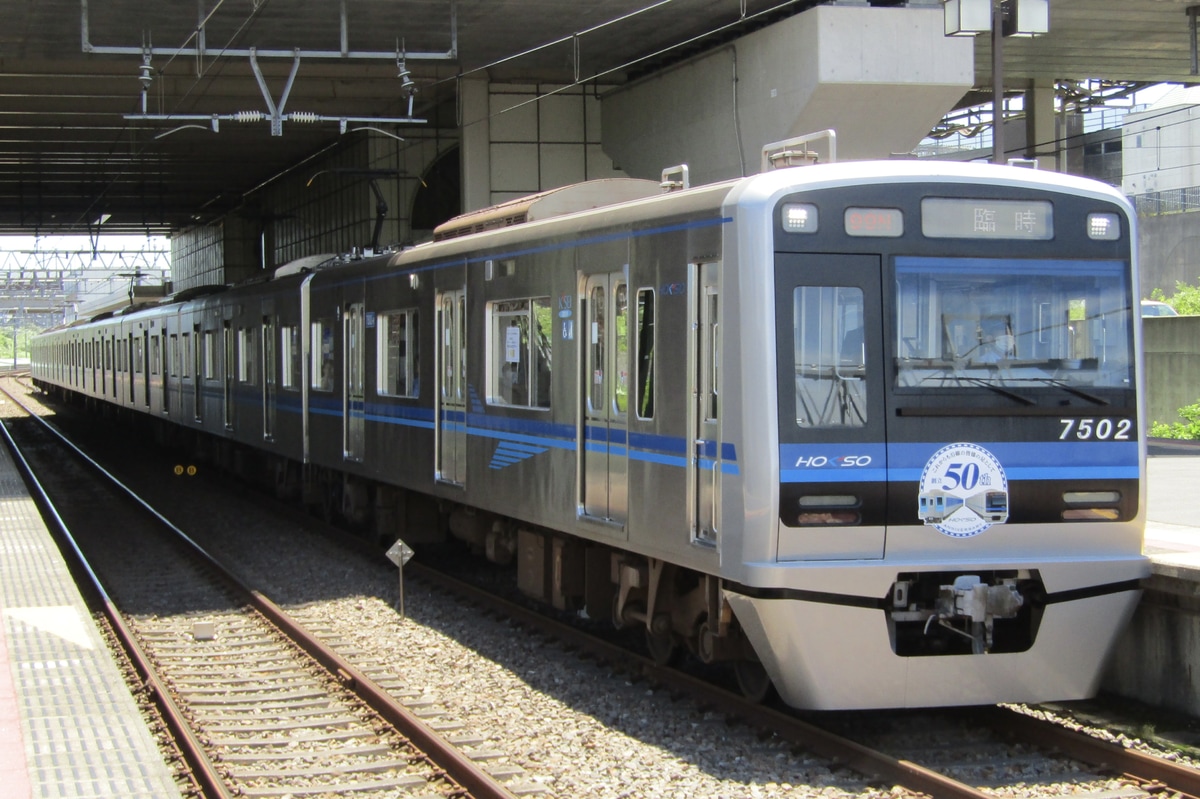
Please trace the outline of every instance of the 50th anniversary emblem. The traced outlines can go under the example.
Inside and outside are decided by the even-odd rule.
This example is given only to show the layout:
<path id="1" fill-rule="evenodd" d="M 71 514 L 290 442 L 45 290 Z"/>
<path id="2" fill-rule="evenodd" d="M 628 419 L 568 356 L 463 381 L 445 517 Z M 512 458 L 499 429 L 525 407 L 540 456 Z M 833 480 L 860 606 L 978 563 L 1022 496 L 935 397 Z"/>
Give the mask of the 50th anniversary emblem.
<path id="1" fill-rule="evenodd" d="M 925 524 L 950 537 L 967 538 L 980 534 L 995 524 L 1003 524 L 1008 518 L 1008 490 L 1006 474 L 999 461 L 988 449 L 972 443 L 955 443 L 944 447 L 935 452 L 926 463 L 920 479 L 918 503 L 918 515 Z"/>

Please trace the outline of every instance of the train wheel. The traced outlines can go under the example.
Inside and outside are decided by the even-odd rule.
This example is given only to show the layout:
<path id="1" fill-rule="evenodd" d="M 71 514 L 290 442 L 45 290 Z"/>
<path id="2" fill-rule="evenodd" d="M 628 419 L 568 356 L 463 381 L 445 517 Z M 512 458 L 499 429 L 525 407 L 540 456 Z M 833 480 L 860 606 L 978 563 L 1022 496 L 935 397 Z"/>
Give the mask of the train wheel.
<path id="1" fill-rule="evenodd" d="M 737 683 L 744 697 L 753 702 L 760 703 L 766 700 L 772 691 L 772 682 L 763 665 L 759 660 L 743 660 L 735 661 L 734 667 Z"/>
<path id="2" fill-rule="evenodd" d="M 646 627 L 645 632 L 645 644 L 649 654 L 654 663 L 659 666 L 668 666 L 677 663 L 681 654 L 681 650 L 672 633 L 657 634 Z"/>

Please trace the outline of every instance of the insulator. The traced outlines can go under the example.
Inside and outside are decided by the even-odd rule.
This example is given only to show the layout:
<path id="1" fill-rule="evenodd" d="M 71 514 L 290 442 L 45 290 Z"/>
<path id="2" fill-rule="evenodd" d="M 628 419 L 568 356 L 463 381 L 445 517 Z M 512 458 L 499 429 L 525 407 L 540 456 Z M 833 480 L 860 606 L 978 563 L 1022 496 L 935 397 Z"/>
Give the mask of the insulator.
<path id="1" fill-rule="evenodd" d="M 287 115 L 289 121 L 300 123 L 315 123 L 320 121 L 319 115 L 314 112 L 292 112 Z"/>
<path id="2" fill-rule="evenodd" d="M 234 120 L 241 123 L 257 122 L 263 120 L 264 116 L 263 112 L 255 110 L 256 111 L 242 111 L 236 112 L 233 116 Z"/>

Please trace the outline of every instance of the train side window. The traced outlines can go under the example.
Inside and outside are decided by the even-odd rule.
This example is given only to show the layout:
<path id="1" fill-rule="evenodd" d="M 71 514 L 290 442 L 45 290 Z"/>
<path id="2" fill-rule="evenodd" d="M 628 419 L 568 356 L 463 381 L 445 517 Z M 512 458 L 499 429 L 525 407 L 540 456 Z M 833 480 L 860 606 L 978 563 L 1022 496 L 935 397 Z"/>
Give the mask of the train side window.
<path id="1" fill-rule="evenodd" d="M 702 374 L 701 385 L 703 392 L 703 414 L 705 422 L 713 422 L 718 420 L 720 346 L 719 327 L 719 295 L 710 287 L 705 295 L 701 335 L 701 356 Z"/>
<path id="2" fill-rule="evenodd" d="M 216 358 L 215 331 L 208 330 L 203 332 L 203 350 L 201 356 L 203 360 L 203 379 L 215 379 L 216 373 Z"/>
<path id="3" fill-rule="evenodd" d="M 179 370 L 181 378 L 191 378 L 191 346 L 192 342 L 190 333 L 184 332 L 181 335 L 180 357 Z"/>
<path id="4" fill-rule="evenodd" d="M 280 327 L 281 375 L 281 387 L 287 390 L 300 390 L 301 363 L 302 353 L 300 343 L 300 329 L 294 325 L 285 325 Z"/>
<path id="5" fill-rule="evenodd" d="M 323 318 L 312 323 L 311 330 L 312 335 L 311 346 L 311 389 L 319 391 L 333 391 L 335 380 L 334 321 L 328 318 Z"/>
<path id="6" fill-rule="evenodd" d="M 487 307 L 487 322 L 490 342 L 488 365 L 488 403 L 492 404 L 545 409 L 550 407 L 551 371 L 551 328 L 553 316 L 549 298 L 533 298 L 490 302 Z"/>
<path id="7" fill-rule="evenodd" d="M 178 334 L 169 334 L 169 365 L 171 377 L 178 377 L 180 372 L 179 345 Z"/>
<path id="8" fill-rule="evenodd" d="M 793 293 L 794 358 L 797 425 L 802 428 L 864 427 L 867 422 L 867 399 L 866 366 L 863 327 L 865 321 L 863 291 L 856 287 L 822 286 L 798 286 Z"/>
<path id="9" fill-rule="evenodd" d="M 379 317 L 377 355 L 377 389 L 380 396 L 417 397 L 419 393 L 419 313 L 416 308 L 382 313 Z"/>
<path id="10" fill-rule="evenodd" d="M 255 330 L 251 328 L 238 328 L 238 378 L 239 382 L 249 384 L 256 384 L 257 378 L 257 359 L 258 349 L 255 345 Z"/>
<path id="11" fill-rule="evenodd" d="M 654 415 L 654 363 L 655 295 L 653 289 L 640 289 L 637 296 L 636 341 L 636 415 L 642 419 L 652 419 Z"/>
<path id="12" fill-rule="evenodd" d="M 614 284 L 613 293 L 615 320 L 615 345 L 617 365 L 613 372 L 616 379 L 614 386 L 614 412 L 617 417 L 623 417 L 627 414 L 629 385 L 628 380 L 629 346 L 630 341 L 628 320 L 629 304 L 629 289 L 624 283 Z"/>

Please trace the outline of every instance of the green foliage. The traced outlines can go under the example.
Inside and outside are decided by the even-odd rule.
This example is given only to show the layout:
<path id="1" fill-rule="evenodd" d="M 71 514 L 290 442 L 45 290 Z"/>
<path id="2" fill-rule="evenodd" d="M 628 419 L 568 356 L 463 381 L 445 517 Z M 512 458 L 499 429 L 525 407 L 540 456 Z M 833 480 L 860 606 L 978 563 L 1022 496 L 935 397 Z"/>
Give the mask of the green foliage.
<path id="1" fill-rule="evenodd" d="M 1155 422 L 1151 427 L 1150 436 L 1160 438 L 1188 440 L 1200 440 L 1200 402 L 1179 409 L 1178 414 L 1185 419 L 1187 423 L 1169 423 Z"/>
<path id="2" fill-rule="evenodd" d="M 1175 294 L 1167 297 L 1160 288 L 1154 289 L 1151 293 L 1150 299 L 1167 303 L 1173 307 L 1179 315 L 1200 315 L 1200 284 L 1194 285 L 1185 284 L 1181 281 L 1176 281 Z"/>
<path id="3" fill-rule="evenodd" d="M 11 364 L 14 356 L 13 349 L 13 334 L 11 329 L 7 330 L 0 329 L 0 365 Z M 28 329 L 23 329 L 18 332 L 18 356 L 24 358 L 29 356 L 29 341 L 34 332 Z"/>

